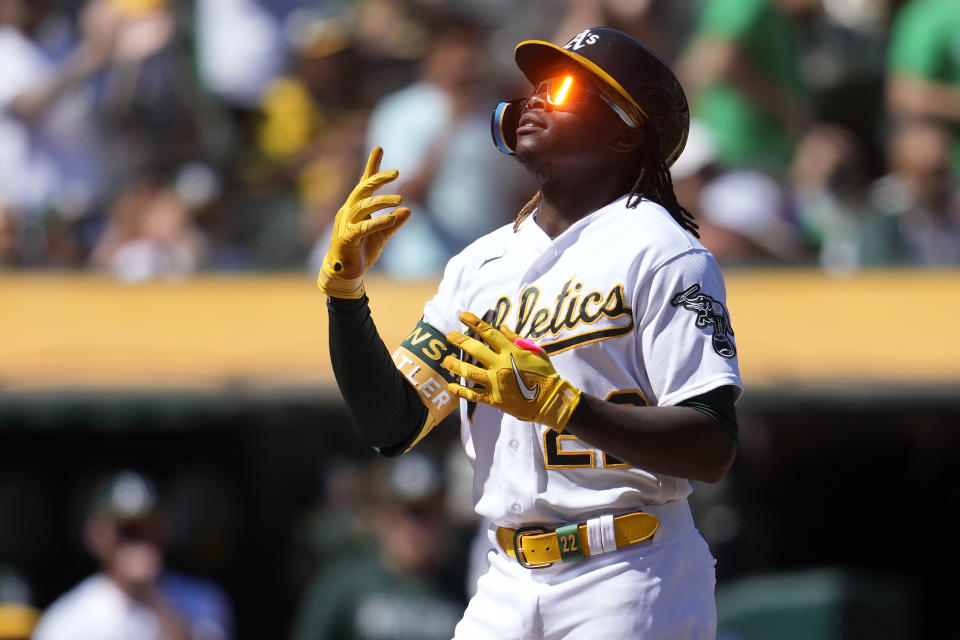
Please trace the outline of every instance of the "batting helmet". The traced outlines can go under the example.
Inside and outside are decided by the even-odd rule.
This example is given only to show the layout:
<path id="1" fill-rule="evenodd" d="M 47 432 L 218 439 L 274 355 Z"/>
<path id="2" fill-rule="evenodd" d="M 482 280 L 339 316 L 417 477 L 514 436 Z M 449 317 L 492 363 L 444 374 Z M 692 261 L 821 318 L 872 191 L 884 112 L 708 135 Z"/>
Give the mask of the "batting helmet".
<path id="1" fill-rule="evenodd" d="M 637 114 L 639 126 L 646 121 L 658 136 L 662 158 L 668 168 L 678 158 L 686 143 L 690 118 L 687 100 L 678 80 L 665 62 L 653 51 L 633 37 L 612 28 L 590 28 L 578 34 L 562 47 L 543 41 L 532 40 L 522 42 L 515 48 L 515 61 L 528 80 L 535 84 L 546 77 L 556 66 L 574 64 L 584 69 L 613 92 L 629 113 Z M 495 144 L 502 152 L 513 153 L 516 141 L 516 124 L 525 98 L 499 104 L 494 111 L 492 129 Z"/>

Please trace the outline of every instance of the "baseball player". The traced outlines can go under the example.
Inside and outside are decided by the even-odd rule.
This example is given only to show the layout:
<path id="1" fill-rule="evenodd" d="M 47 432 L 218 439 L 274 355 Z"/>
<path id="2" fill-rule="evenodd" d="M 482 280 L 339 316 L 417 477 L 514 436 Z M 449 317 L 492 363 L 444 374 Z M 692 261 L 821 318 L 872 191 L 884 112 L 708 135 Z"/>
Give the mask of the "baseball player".
<path id="1" fill-rule="evenodd" d="M 392 233 L 410 216 L 404 207 L 374 218 L 373 213 L 401 204 L 400 195 L 373 195 L 398 172 L 379 170 L 381 151 L 374 148 L 361 181 L 337 215 L 333 237 L 317 283 L 328 296 L 331 357 L 338 383 L 362 437 L 387 457 L 408 451 L 456 407 L 461 412 L 463 445 L 475 469 L 474 510 L 491 521 L 489 566 L 456 629 L 456 638 L 714 638 L 716 625 L 714 559 L 693 523 L 687 501 L 691 479 L 714 482 L 728 471 L 736 451 L 735 403 L 741 390 L 734 333 L 725 302 L 725 285 L 714 258 L 697 240 L 695 222 L 674 196 L 668 168 L 684 147 L 690 117 L 684 93 L 668 66 L 642 43 L 616 30 L 591 27 L 561 46 L 539 41 L 522 41 L 514 51 L 517 65 L 534 86 L 529 97 L 500 104 L 493 114 L 493 142 L 535 176 L 541 189 L 512 223 L 477 240 L 449 262 L 435 297 L 426 304 L 422 318 L 391 356 L 370 319 L 362 278 Z"/>

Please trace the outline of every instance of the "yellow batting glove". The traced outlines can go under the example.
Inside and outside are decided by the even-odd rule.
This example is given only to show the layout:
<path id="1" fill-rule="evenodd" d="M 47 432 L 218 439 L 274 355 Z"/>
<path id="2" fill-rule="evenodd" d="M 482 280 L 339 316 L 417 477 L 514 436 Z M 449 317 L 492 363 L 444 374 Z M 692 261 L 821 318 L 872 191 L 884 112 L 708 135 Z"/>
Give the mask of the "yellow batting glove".
<path id="1" fill-rule="evenodd" d="M 562 432 L 581 397 L 581 391 L 559 375 L 543 350 L 506 327 L 498 329 L 469 312 L 460 313 L 460 320 L 481 338 L 483 342 L 455 331 L 448 334 L 447 340 L 475 358 L 483 366 L 477 366 L 448 355 L 440 364 L 453 373 L 478 385 L 472 388 L 449 382 L 448 389 L 454 394 L 469 401 L 485 403 L 522 420 L 541 423 Z"/>
<path id="2" fill-rule="evenodd" d="M 403 206 L 384 216 L 371 217 L 373 213 L 382 209 L 397 206 L 403 201 L 401 195 L 371 195 L 380 187 L 396 179 L 398 175 L 398 170 L 379 172 L 383 152 L 381 147 L 375 147 L 370 154 L 363 176 L 336 215 L 330 248 L 324 259 L 318 278 L 318 288 L 331 297 L 358 299 L 364 296 L 363 273 L 375 263 L 389 238 L 410 217 L 410 210 Z"/>

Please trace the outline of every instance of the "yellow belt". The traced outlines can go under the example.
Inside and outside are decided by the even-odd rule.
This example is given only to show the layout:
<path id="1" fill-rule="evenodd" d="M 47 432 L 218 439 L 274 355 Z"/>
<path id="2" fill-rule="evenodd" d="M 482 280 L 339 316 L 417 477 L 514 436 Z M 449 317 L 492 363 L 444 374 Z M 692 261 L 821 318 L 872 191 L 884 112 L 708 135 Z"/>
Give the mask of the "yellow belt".
<path id="1" fill-rule="evenodd" d="M 528 568 L 544 568 L 556 562 L 567 562 L 581 559 L 587 556 L 598 555 L 611 549 L 591 551 L 588 539 L 588 523 L 574 523 L 554 529 L 533 526 L 516 529 L 497 527 L 497 541 L 501 548 L 510 556 L 516 558 L 521 565 Z M 658 529 L 660 522 L 656 516 L 643 512 L 636 512 L 613 517 L 613 526 L 617 549 L 650 539 Z"/>

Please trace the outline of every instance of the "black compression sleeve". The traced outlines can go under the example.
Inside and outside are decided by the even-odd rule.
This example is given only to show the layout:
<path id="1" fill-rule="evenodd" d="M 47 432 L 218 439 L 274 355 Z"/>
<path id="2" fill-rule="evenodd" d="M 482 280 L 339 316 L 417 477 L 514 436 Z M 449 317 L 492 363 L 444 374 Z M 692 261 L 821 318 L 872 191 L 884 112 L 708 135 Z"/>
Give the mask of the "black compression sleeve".
<path id="1" fill-rule="evenodd" d="M 337 383 L 360 436 L 369 444 L 386 456 L 402 453 L 419 433 L 427 418 L 427 409 L 412 386 L 406 382 L 396 367 L 373 322 L 367 300 L 365 295 L 360 301 L 328 297 L 329 337 L 330 356 Z"/>
<path id="2" fill-rule="evenodd" d="M 735 409 L 735 400 L 737 393 L 736 387 L 726 385 L 682 401 L 678 405 L 692 408 L 710 417 L 728 432 L 736 440 L 738 436 L 738 428 Z"/>

